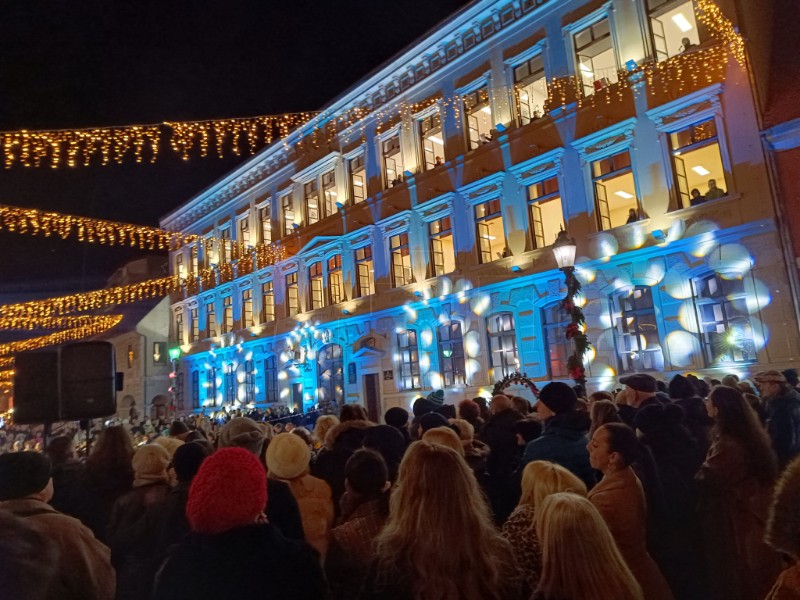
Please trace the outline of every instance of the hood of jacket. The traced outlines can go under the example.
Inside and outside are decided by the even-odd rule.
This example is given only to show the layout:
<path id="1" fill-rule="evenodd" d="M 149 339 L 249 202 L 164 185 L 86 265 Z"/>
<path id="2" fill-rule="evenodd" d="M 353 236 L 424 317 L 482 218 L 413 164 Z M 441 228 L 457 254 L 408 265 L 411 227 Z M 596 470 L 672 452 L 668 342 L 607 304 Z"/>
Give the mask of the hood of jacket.
<path id="1" fill-rule="evenodd" d="M 570 439 L 578 439 L 583 436 L 586 435 L 591 425 L 591 421 L 589 416 L 586 412 L 576 410 L 551 417 L 551 418 L 544 422 L 543 435 L 556 435 Z"/>
<path id="2" fill-rule="evenodd" d="M 350 446 L 351 440 L 354 445 L 354 449 L 360 448 L 366 430 L 377 425 L 369 421 L 353 420 L 338 424 L 329 430 L 326 436 L 325 443 L 325 448 L 331 450 L 338 446 L 345 445 Z"/>

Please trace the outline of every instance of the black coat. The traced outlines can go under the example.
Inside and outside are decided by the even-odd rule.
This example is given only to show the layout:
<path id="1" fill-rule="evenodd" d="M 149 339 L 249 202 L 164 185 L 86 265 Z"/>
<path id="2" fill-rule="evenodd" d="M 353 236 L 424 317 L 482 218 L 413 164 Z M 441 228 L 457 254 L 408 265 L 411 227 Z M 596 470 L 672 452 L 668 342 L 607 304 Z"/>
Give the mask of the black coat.
<path id="1" fill-rule="evenodd" d="M 486 422 L 480 434 L 479 439 L 488 445 L 490 449 L 486 468 L 492 477 L 509 477 L 515 470 L 519 461 L 520 449 L 517 443 L 515 424 L 524 417 L 514 409 L 506 409 L 495 414 Z"/>
<path id="2" fill-rule="evenodd" d="M 265 513 L 270 523 L 278 528 L 283 535 L 291 539 L 305 541 L 305 536 L 298 504 L 288 484 L 284 482 L 267 478 L 267 493 L 268 499 Z"/>
<path id="3" fill-rule="evenodd" d="M 284 600 L 325 600 L 329 595 L 318 554 L 304 542 L 286 539 L 272 524 L 239 527 L 220 534 L 210 535 L 190 533 L 167 560 L 157 578 L 153 600 L 243 599 Z"/>
<path id="4" fill-rule="evenodd" d="M 767 404 L 767 429 L 781 469 L 800 453 L 800 395 L 796 390 L 792 389 L 784 395 L 769 398 Z"/>

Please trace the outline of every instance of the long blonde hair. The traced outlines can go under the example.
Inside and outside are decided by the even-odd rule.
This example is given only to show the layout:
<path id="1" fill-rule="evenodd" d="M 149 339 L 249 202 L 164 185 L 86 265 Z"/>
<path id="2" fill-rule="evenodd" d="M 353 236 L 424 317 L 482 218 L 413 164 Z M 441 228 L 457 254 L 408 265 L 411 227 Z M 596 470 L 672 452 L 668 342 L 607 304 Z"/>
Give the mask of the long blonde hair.
<path id="1" fill-rule="evenodd" d="M 542 554 L 542 571 L 537 593 L 547 598 L 565 598 L 585 600 L 644 600 L 642 590 L 624 560 L 604 520 L 597 510 L 587 499 L 573 493 L 562 492 L 549 495 L 536 509 L 535 526 L 540 542 Z"/>
<path id="2" fill-rule="evenodd" d="M 586 497 L 587 491 L 585 483 L 570 471 L 560 465 L 546 461 L 534 461 L 525 466 L 523 471 L 521 485 L 522 491 L 519 505 L 527 504 L 538 507 L 547 496 L 559 492 L 571 492 Z"/>
<path id="3" fill-rule="evenodd" d="M 398 574 L 413 585 L 413 597 L 418 600 L 501 600 L 518 594 L 521 583 L 510 546 L 498 533 L 492 523 L 488 507 L 470 467 L 458 453 L 450 448 L 423 440 L 413 443 L 406 453 L 400 466 L 398 480 L 390 502 L 390 514 L 385 527 L 377 540 L 378 583 L 389 573 Z"/>

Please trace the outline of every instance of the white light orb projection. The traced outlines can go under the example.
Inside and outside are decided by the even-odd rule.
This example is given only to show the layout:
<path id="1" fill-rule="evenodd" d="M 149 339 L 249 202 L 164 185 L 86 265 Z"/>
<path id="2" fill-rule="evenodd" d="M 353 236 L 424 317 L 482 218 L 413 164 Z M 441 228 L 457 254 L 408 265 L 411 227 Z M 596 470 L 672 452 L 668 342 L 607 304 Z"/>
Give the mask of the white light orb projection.
<path id="1" fill-rule="evenodd" d="M 470 299 L 470 310 L 476 315 L 480 316 L 487 312 L 491 306 L 491 296 L 485 293 L 481 293 Z"/>
<path id="2" fill-rule="evenodd" d="M 479 356 L 481 348 L 480 339 L 480 334 L 476 331 L 469 331 L 464 336 L 464 350 L 467 357 L 473 358 Z"/>
<path id="3" fill-rule="evenodd" d="M 668 334 L 665 340 L 669 355 L 672 365 L 681 368 L 690 366 L 693 362 L 693 356 L 697 348 L 697 340 L 696 336 L 687 331 L 676 330 Z"/>
<path id="4" fill-rule="evenodd" d="M 589 246 L 591 255 L 595 258 L 608 258 L 616 255 L 619 251 L 619 244 L 616 238 L 611 233 L 601 232 L 594 237 L 590 242 Z"/>
<path id="5" fill-rule="evenodd" d="M 588 257 L 582 256 L 576 259 L 575 276 L 583 286 L 593 283 L 597 274 L 597 270 L 586 266 L 581 266 L 585 263 L 587 263 L 591 260 Z"/>
<path id="6" fill-rule="evenodd" d="M 662 279 L 664 291 L 670 296 L 675 299 L 682 300 L 692 298 L 692 290 L 690 281 L 683 272 L 671 269 L 665 273 Z"/>
<path id="7" fill-rule="evenodd" d="M 749 272 L 753 265 L 753 259 L 748 249 L 744 246 L 740 244 L 722 244 L 718 249 L 707 256 L 707 263 L 710 268 L 724 279 L 740 279 Z"/>

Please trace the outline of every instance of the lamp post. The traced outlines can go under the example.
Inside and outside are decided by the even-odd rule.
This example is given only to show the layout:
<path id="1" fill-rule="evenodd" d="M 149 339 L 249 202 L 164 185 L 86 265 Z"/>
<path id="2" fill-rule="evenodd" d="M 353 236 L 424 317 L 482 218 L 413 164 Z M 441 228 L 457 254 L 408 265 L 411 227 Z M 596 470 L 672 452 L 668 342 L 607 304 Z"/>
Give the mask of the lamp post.
<path id="1" fill-rule="evenodd" d="M 580 385 L 585 386 L 586 381 L 583 357 L 589 346 L 588 339 L 584 331 L 585 319 L 581 307 L 576 305 L 575 299 L 581 288 L 580 281 L 574 276 L 575 266 L 576 243 L 574 239 L 570 237 L 566 231 L 560 230 L 553 247 L 553 251 L 558 267 L 564 273 L 567 291 L 561 307 L 570 315 L 570 323 L 566 328 L 565 334 L 567 338 L 573 340 L 575 347 L 573 352 L 567 360 L 567 368 L 571 377 Z"/>
<path id="2" fill-rule="evenodd" d="M 181 347 L 173 347 L 168 350 L 168 352 L 172 369 L 169 376 L 171 380 L 171 385 L 169 389 L 170 393 L 170 404 L 171 412 L 174 413 L 176 408 L 178 378 L 177 367 L 181 352 Z"/>

